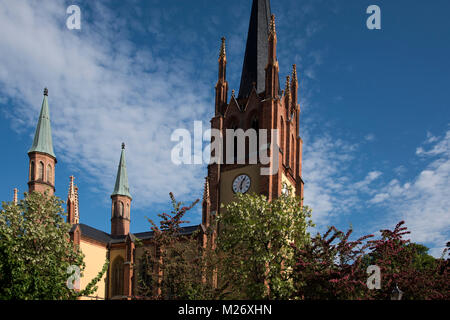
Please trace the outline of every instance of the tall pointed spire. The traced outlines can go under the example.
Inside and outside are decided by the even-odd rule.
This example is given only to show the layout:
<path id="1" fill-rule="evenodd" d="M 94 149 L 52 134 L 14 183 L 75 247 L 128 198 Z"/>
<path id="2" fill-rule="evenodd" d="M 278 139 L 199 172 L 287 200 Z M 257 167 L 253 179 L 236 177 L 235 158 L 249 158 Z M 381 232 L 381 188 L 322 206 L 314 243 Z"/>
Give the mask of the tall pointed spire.
<path id="1" fill-rule="evenodd" d="M 290 81 L 290 77 L 288 76 L 286 77 L 285 92 L 285 106 L 289 111 L 290 104 L 290 100 L 291 96 L 290 89 L 291 84 Z"/>
<path id="2" fill-rule="evenodd" d="M 50 119 L 49 108 L 47 99 L 48 95 L 48 90 L 46 87 L 44 90 L 44 96 L 40 114 L 32 146 L 27 153 L 35 152 L 39 152 L 44 153 L 56 158 L 54 152 L 52 142 L 51 128 Z"/>
<path id="3" fill-rule="evenodd" d="M 285 93 L 287 96 L 290 92 L 290 76 L 287 76 L 286 79 L 285 89 Z"/>
<path id="4" fill-rule="evenodd" d="M 268 49 L 269 28 L 271 20 L 270 0 L 253 0 L 245 53 L 242 73 L 239 93 L 238 98 L 243 98 L 248 97 L 253 87 L 253 82 L 256 82 L 256 90 L 258 94 L 265 90 L 265 69 L 268 59 Z"/>
<path id="5" fill-rule="evenodd" d="M 218 62 L 218 80 L 215 87 L 216 93 L 215 111 L 215 115 L 217 116 L 224 113 L 224 108 L 227 104 L 228 83 L 226 80 L 226 69 L 227 61 L 226 54 L 225 39 L 223 36 L 221 40 L 222 41 L 220 51 Z"/>
<path id="6" fill-rule="evenodd" d="M 67 205 L 67 222 L 71 224 L 78 224 L 79 222 L 79 205 L 78 192 L 78 188 L 74 183 L 74 176 L 70 176 L 70 180 L 69 187 Z"/>
<path id="7" fill-rule="evenodd" d="M 296 64 L 293 64 L 292 76 L 292 80 L 293 82 L 297 82 L 298 81 L 297 77 L 297 73 Z"/>
<path id="8" fill-rule="evenodd" d="M 226 59 L 226 48 L 225 39 L 226 41 L 225 37 L 222 37 L 221 40 L 221 47 L 220 51 L 219 58 Z"/>
<path id="9" fill-rule="evenodd" d="M 18 189 L 16 188 L 14 188 L 14 192 L 13 203 L 17 205 L 18 201 Z"/>
<path id="10" fill-rule="evenodd" d="M 120 160 L 118 169 L 117 174 L 115 186 L 114 190 L 111 196 L 118 195 L 126 196 L 130 198 L 131 198 L 129 191 L 128 179 L 127 174 L 125 156 L 125 145 L 126 144 L 122 143 L 122 148 Z"/>
<path id="11" fill-rule="evenodd" d="M 298 103 L 298 79 L 296 66 L 295 64 L 293 65 L 292 74 L 291 88 L 292 96 L 292 108 L 293 110 L 297 110 L 299 108 Z"/>
<path id="12" fill-rule="evenodd" d="M 209 178 L 207 177 L 206 176 L 204 186 L 203 201 L 209 201 L 210 196 L 209 185 Z"/>

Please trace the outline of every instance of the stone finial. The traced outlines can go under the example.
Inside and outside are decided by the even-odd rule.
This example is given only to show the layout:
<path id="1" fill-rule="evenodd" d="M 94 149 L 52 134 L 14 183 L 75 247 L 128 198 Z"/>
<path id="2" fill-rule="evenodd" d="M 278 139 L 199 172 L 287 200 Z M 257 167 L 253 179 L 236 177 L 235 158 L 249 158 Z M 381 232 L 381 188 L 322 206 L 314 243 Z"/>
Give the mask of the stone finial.
<path id="1" fill-rule="evenodd" d="M 205 200 L 205 201 L 209 199 L 210 195 L 209 190 L 209 179 L 207 176 L 205 179 L 204 189 L 203 200 Z"/>
<path id="2" fill-rule="evenodd" d="M 44 96 L 48 96 L 48 88 L 44 88 Z"/>
<path id="3" fill-rule="evenodd" d="M 122 149 L 125 149 L 125 144 L 126 143 L 122 142 Z"/>
<path id="4" fill-rule="evenodd" d="M 293 64 L 292 79 L 293 82 L 297 82 L 297 75 L 296 64 Z"/>
<path id="5" fill-rule="evenodd" d="M 290 76 L 287 76 L 286 79 L 285 90 L 285 94 L 288 95 L 290 91 Z"/>
<path id="6" fill-rule="evenodd" d="M 69 196 L 73 195 L 74 191 L 74 177 L 73 175 L 69 177 L 70 181 L 69 186 L 69 190 L 68 194 L 69 192 L 68 196 L 71 197 Z"/>
<path id="7" fill-rule="evenodd" d="M 235 97 L 235 90 L 233 88 L 232 93 L 232 97 Z"/>
<path id="8" fill-rule="evenodd" d="M 14 188 L 14 195 L 13 200 L 14 204 L 18 205 L 17 204 L 18 202 L 18 189 L 16 188 Z"/>
<path id="9" fill-rule="evenodd" d="M 75 186 L 75 194 L 74 211 L 74 223 L 77 224 L 79 223 L 79 203 L 78 192 L 78 188 L 79 187 Z"/>
<path id="10" fill-rule="evenodd" d="M 225 37 L 222 37 L 221 40 L 222 41 L 221 46 L 219 58 L 226 58 L 226 50 L 225 39 L 226 41 Z"/>
<path id="11" fill-rule="evenodd" d="M 270 25 L 269 29 L 270 35 L 275 35 L 276 33 L 275 17 L 276 16 L 272 14 L 271 17 Z"/>

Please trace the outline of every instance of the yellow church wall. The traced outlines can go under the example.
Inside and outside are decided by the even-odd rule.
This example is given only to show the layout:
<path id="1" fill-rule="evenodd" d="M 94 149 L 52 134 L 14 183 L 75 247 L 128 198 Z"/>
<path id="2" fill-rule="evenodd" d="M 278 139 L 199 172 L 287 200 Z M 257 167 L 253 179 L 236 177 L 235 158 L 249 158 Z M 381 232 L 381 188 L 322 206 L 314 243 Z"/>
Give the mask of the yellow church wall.
<path id="1" fill-rule="evenodd" d="M 83 290 L 91 280 L 96 277 L 101 270 L 107 258 L 107 250 L 106 246 L 101 246 L 101 245 L 86 241 L 81 238 L 80 244 L 80 248 L 85 256 L 84 260 L 86 267 L 83 273 L 83 276 L 80 280 L 80 285 Z M 105 299 L 106 289 L 106 272 L 102 278 L 97 284 L 97 291 L 90 296 L 97 296 L 101 299 Z M 94 299 L 96 298 L 82 297 L 83 300 L 88 299 Z"/>
<path id="2" fill-rule="evenodd" d="M 295 194 L 296 192 L 296 190 L 295 185 L 293 185 L 290 179 L 283 173 L 282 174 L 282 184 L 285 183 L 286 183 L 288 187 L 292 188 L 291 194 Z"/>
<path id="3" fill-rule="evenodd" d="M 235 195 L 232 189 L 232 183 L 236 177 L 242 174 L 247 174 L 250 178 L 251 182 L 250 187 L 248 193 L 255 193 L 259 194 L 259 189 L 260 169 L 259 165 L 249 165 L 244 167 L 225 171 L 221 172 L 220 187 L 220 202 L 225 205 L 235 200 Z"/>

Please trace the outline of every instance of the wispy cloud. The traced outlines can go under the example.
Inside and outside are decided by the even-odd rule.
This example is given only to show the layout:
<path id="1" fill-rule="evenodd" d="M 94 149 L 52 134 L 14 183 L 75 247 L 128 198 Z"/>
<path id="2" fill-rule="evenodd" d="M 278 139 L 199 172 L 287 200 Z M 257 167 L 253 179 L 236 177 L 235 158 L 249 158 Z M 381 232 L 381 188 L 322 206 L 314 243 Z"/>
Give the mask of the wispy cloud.
<path id="1" fill-rule="evenodd" d="M 324 227 L 327 225 L 336 221 L 339 215 L 343 215 L 349 213 L 360 204 L 359 193 L 364 192 L 368 192 L 369 186 L 381 173 L 377 171 L 367 173 L 363 179 L 359 180 L 349 169 L 356 160 L 355 154 L 359 145 L 325 134 L 313 136 L 307 133 L 304 136 L 303 175 L 305 182 L 305 203 L 313 209 L 313 215 L 315 223 L 320 227 Z"/>
<path id="2" fill-rule="evenodd" d="M 372 233 L 382 229 L 393 227 L 399 220 L 405 220 L 408 227 L 411 231 L 411 239 L 416 242 L 423 243 L 430 247 L 430 253 L 439 257 L 450 235 L 450 129 L 441 138 L 428 135 L 426 141 L 417 150 L 417 155 L 425 162 L 420 172 L 417 176 L 403 181 L 377 170 L 367 172 L 363 179 L 358 179 L 358 175 L 353 169 L 360 161 L 356 155 L 361 146 L 341 139 L 333 139 L 326 134 L 315 136 L 306 135 L 306 141 L 304 149 L 304 162 L 303 174 L 305 182 L 305 203 L 313 208 L 313 219 L 319 230 L 323 230 L 327 225 L 339 224 L 346 215 L 351 214 L 353 218 L 365 211 L 369 210 L 374 213 L 364 219 L 366 226 L 365 230 L 356 230 L 360 233 Z M 392 170 L 394 174 L 405 173 L 406 167 L 400 166 Z"/>
<path id="3" fill-rule="evenodd" d="M 427 163 L 418 175 L 412 179 L 403 182 L 394 178 L 385 185 L 380 187 L 380 192 L 374 195 L 370 202 L 388 208 L 391 214 L 390 221 L 404 219 L 411 232 L 411 240 L 427 244 L 431 247 L 431 251 L 435 256 L 439 256 L 450 237 L 450 142 L 450 129 L 441 137 L 435 137 L 428 134 L 426 140 L 422 146 L 418 148 L 416 154 L 422 158 Z"/>
<path id="4" fill-rule="evenodd" d="M 82 31 L 70 31 L 65 28 L 65 3 L 54 1 L 8 1 L 0 3 L 0 80 L 2 94 L 14 101 L 14 109 L 6 107 L 5 113 L 10 114 L 14 123 L 24 126 L 31 137 L 40 108 L 43 87 L 48 85 L 55 151 L 58 158 L 81 171 L 82 179 L 93 182 L 106 195 L 110 193 L 114 182 L 122 140 L 127 143 L 127 157 L 130 185 L 135 205 L 145 206 L 151 203 L 167 202 L 167 194 L 171 190 L 181 198 L 192 194 L 201 193 L 204 170 L 201 166 L 177 167 L 170 162 L 171 145 L 170 136 L 173 130 L 180 127 L 189 129 L 194 120 L 205 119 L 212 108 L 210 102 L 211 85 L 196 78 L 195 68 L 187 55 L 184 62 L 174 55 L 155 55 L 153 48 L 139 48 L 127 39 L 127 33 L 119 32 L 123 19 L 118 19 L 117 14 L 97 3 L 93 4 L 90 12 L 96 17 L 91 24 L 87 18 L 82 23 Z M 152 30 L 159 32 L 155 25 Z"/>
<path id="5" fill-rule="evenodd" d="M 370 142 L 375 140 L 375 135 L 371 133 L 369 134 L 367 134 L 364 138 L 365 140 Z"/>

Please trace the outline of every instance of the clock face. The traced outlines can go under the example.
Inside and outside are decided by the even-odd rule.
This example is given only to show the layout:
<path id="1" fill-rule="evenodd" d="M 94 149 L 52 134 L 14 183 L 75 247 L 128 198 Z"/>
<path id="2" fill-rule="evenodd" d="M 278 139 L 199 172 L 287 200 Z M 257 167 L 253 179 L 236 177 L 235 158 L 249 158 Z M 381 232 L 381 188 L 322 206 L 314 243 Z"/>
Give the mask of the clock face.
<path id="1" fill-rule="evenodd" d="M 245 193 L 249 190 L 251 183 L 250 177 L 248 175 L 242 174 L 244 175 L 240 175 L 234 179 L 232 187 L 234 193 L 240 193 L 244 194 Z"/>

